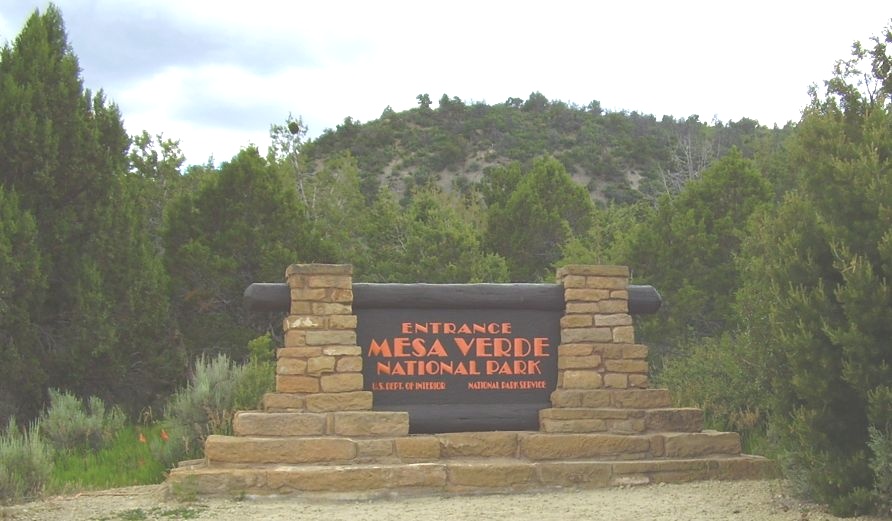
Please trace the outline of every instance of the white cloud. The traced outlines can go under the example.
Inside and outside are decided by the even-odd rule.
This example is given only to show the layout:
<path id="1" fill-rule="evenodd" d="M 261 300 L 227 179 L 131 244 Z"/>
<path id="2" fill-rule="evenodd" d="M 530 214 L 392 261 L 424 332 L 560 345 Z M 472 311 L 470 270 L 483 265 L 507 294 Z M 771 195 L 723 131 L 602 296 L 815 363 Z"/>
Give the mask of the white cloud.
<path id="1" fill-rule="evenodd" d="M 435 101 L 444 93 L 470 101 L 502 102 L 509 97 L 525 98 L 533 91 L 582 106 L 597 98 L 605 108 L 684 118 L 695 113 L 703 120 L 753 118 L 769 125 L 798 119 L 809 86 L 828 77 L 834 61 L 847 55 L 851 41 L 879 33 L 888 20 L 876 15 L 888 11 L 884 1 L 866 0 L 856 9 L 825 9 L 812 2 L 753 1 L 743 4 L 692 1 L 642 1 L 610 4 L 559 0 L 543 3 L 365 1 L 299 2 L 255 0 L 247 4 L 234 0 L 131 0 L 124 4 L 110 0 L 58 0 L 75 50 L 80 55 L 87 86 L 104 88 L 121 107 L 129 132 L 149 131 L 180 139 L 189 162 L 202 163 L 211 155 L 225 161 L 250 142 L 266 147 L 269 124 L 280 122 L 290 113 L 304 118 L 314 136 L 350 117 L 364 122 L 378 117 L 387 105 L 398 111 L 416 106 L 415 95 L 427 92 Z M 23 19 L 33 8 L 8 8 L 0 1 L 0 32 Z"/>

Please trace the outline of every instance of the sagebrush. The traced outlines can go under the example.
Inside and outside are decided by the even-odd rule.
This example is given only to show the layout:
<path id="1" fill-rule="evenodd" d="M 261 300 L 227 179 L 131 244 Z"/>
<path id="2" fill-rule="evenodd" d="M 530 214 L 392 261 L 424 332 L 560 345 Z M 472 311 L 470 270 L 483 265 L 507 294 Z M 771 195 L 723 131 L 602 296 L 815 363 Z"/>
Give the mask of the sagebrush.
<path id="1" fill-rule="evenodd" d="M 52 450 L 40 435 L 40 427 L 38 422 L 32 423 L 28 429 L 22 431 L 12 418 L 4 431 L 0 436 L 0 502 L 10 502 L 37 497 L 44 489 L 53 469 Z"/>
<path id="2" fill-rule="evenodd" d="M 41 417 L 41 433 L 58 451 L 79 450 L 96 451 L 107 445 L 126 422 L 126 416 L 117 407 L 108 407 L 99 397 L 91 396 L 84 402 L 71 393 L 50 389 L 50 406 Z"/>

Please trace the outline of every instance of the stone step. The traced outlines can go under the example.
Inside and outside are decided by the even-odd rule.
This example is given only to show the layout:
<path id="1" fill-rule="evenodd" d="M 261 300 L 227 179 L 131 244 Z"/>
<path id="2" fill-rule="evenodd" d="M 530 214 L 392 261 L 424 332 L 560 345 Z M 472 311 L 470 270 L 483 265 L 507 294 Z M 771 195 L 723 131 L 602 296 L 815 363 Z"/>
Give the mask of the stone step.
<path id="1" fill-rule="evenodd" d="M 326 434 L 328 415 L 319 413 L 291 412 L 283 412 L 279 413 L 271 412 L 238 411 L 233 420 L 233 433 L 238 436 L 322 436 Z"/>
<path id="2" fill-rule="evenodd" d="M 372 409 L 373 395 L 370 391 L 351 391 L 353 392 L 329 393 L 288 393 L 278 392 L 265 394 L 263 398 L 263 407 L 264 411 L 277 412 L 302 411 L 313 412 L 358 411 Z"/>
<path id="3" fill-rule="evenodd" d="M 638 435 L 627 435 L 600 433 L 532 433 L 519 438 L 518 457 L 537 461 L 548 460 L 590 459 L 617 460 L 714 456 L 735 456 L 741 453 L 740 439 L 738 434 L 712 431 L 706 431 L 698 433 L 650 433 Z"/>
<path id="4" fill-rule="evenodd" d="M 552 408 L 540 410 L 540 431 L 551 433 L 573 433 L 602 432 L 620 434 L 638 434 L 648 432 L 700 432 L 703 428 L 703 410 L 692 408 L 637 409 L 594 408 Z"/>
<path id="5" fill-rule="evenodd" d="M 311 412 L 273 412 L 239 411 L 233 421 L 233 432 L 239 436 L 262 436 L 266 437 L 287 436 L 315 436 L 328 435 L 351 436 L 404 436 L 408 434 L 409 426 L 409 415 L 405 412 L 377 411 L 355 411 L 315 413 Z"/>
<path id="6" fill-rule="evenodd" d="M 577 389 L 567 390 L 555 390 L 551 395 L 551 401 L 554 408 L 609 408 L 632 409 L 658 409 L 671 407 L 671 397 L 668 389 L 591 389 L 587 390 Z M 267 412 L 298 412 L 321 413 L 341 411 L 365 411 L 372 408 L 372 392 L 358 392 L 308 394 L 304 393 L 266 393 L 263 400 L 263 409 Z"/>
<path id="7" fill-rule="evenodd" d="M 513 457 L 517 455 L 519 444 L 519 437 L 530 433 L 516 432 L 474 432 L 433 435 L 421 435 L 367 438 L 336 436 L 209 436 L 205 444 L 205 454 L 209 464 L 255 464 L 278 463 L 287 464 L 310 463 L 340 463 L 347 464 L 386 463 L 390 464 L 427 462 L 453 458 L 478 458 Z"/>
<path id="8" fill-rule="evenodd" d="M 233 421 L 234 433 L 239 436 L 319 436 L 327 434 L 370 435 L 401 435 L 406 429 L 404 416 L 391 414 L 386 411 L 365 411 L 351 414 L 325 413 L 316 413 L 300 411 L 239 411 Z M 539 411 L 540 428 L 543 432 L 560 433 L 604 432 L 622 434 L 669 431 L 678 432 L 699 432 L 703 427 L 703 412 L 699 409 L 689 408 L 637 409 L 598 408 L 549 408 Z M 349 418 L 351 426 L 349 432 L 344 428 Z M 341 418 L 340 425 L 334 418 Z"/>
<path id="9" fill-rule="evenodd" d="M 209 463 L 272 464 L 335 463 L 350 463 L 356 458 L 356 442 L 348 438 L 338 437 L 279 437 L 273 438 L 251 437 L 239 437 L 212 435 L 205 441 L 205 456 Z"/>
<path id="10" fill-rule="evenodd" d="M 356 438 L 337 436 L 254 437 L 210 436 L 205 443 L 206 458 L 210 463 L 255 464 L 277 463 L 286 464 L 313 463 L 365 464 L 370 463 L 414 463 L 467 458 L 515 458 L 536 461 L 583 459 L 622 460 L 714 456 L 736 456 L 741 452 L 738 434 L 707 431 L 698 433 L 668 432 L 628 435 L 604 433 L 566 433 L 504 432 L 500 431 L 368 438 Z"/>
<path id="11" fill-rule="evenodd" d="M 563 389 L 554 391 L 551 395 L 551 401 L 554 408 L 617 408 L 640 409 L 655 409 L 671 407 L 671 395 L 667 389 Z"/>
<path id="12" fill-rule="evenodd" d="M 578 460 L 530 461 L 513 458 L 473 459 L 466 458 L 414 464 L 320 465 L 256 465 L 247 467 L 235 465 L 190 465 L 172 469 L 167 481 L 168 491 L 175 496 L 213 495 L 218 496 L 253 494 L 261 495 L 305 493 L 317 497 L 329 494 L 341 499 L 356 499 L 389 496 L 394 493 L 461 494 L 540 490 L 559 487 L 589 488 L 716 479 L 760 479 L 777 476 L 776 466 L 769 460 L 756 456 L 741 455 L 726 457 L 661 459 L 629 461 Z"/>

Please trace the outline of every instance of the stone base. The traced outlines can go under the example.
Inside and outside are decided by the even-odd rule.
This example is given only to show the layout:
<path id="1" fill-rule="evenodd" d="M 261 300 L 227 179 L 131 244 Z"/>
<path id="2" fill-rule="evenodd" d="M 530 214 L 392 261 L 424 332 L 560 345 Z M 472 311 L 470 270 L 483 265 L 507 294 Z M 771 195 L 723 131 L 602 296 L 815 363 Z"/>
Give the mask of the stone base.
<path id="1" fill-rule="evenodd" d="M 279 494 L 294 493 L 333 494 L 351 498 L 375 497 L 395 493 L 448 493 L 453 494 L 536 490 L 558 487 L 594 487 L 717 479 L 757 479 L 777 476 L 776 466 L 769 459 L 741 454 L 738 434 L 711 431 L 628 434 L 594 433 L 555 433 L 526 431 L 518 432 L 472 432 L 429 435 L 360 437 L 336 436 L 210 436 L 206 443 L 206 460 L 190 461 L 171 471 L 167 484 L 171 494 L 204 495 Z"/>
<path id="2" fill-rule="evenodd" d="M 332 395 L 274 393 L 267 396 L 267 410 L 238 412 L 233 423 L 235 436 L 210 436 L 205 443 L 205 460 L 189 462 L 170 472 L 168 484 L 171 493 L 218 495 L 307 493 L 366 497 L 396 493 L 457 493 L 504 492 L 562 487 L 593 487 L 716 479 L 749 479 L 776 476 L 775 464 L 761 457 L 741 455 L 740 439 L 737 433 L 703 431 L 703 413 L 699 409 L 671 408 L 669 392 L 664 389 L 589 389 L 554 391 L 551 408 L 539 410 L 539 431 L 470 432 L 409 435 L 409 412 L 370 411 L 325 411 Z M 370 392 L 336 395 L 337 402 L 363 404 Z"/>
<path id="3" fill-rule="evenodd" d="M 629 389 L 625 390 L 597 389 L 582 390 L 578 389 L 563 389 L 552 392 L 551 399 L 554 408 L 613 408 L 646 409 L 666 408 L 671 407 L 672 400 L 668 389 Z"/>
<path id="4" fill-rule="evenodd" d="M 239 411 L 233 421 L 233 430 L 237 436 L 319 436 L 328 435 L 351 436 L 406 436 L 409 430 L 409 415 L 405 412 L 375 411 L 349 411 L 318 413 L 302 412 L 273 412 Z"/>
<path id="5" fill-rule="evenodd" d="M 727 457 L 623 461 L 578 460 L 530 461 L 517 458 L 463 458 L 422 463 L 400 464 L 304 465 L 268 465 L 236 466 L 200 464 L 180 467 L 172 470 L 167 482 L 169 492 L 174 495 L 221 496 L 291 494 L 333 495 L 342 499 L 361 499 L 399 494 L 465 494 L 495 492 L 530 491 L 569 487 L 586 488 L 709 480 L 763 479 L 777 476 L 775 464 L 765 458 L 743 455 Z"/>
<path id="6" fill-rule="evenodd" d="M 621 434 L 638 434 L 648 432 L 700 432 L 703 427 L 703 413 L 701 409 L 689 408 L 636 409 L 599 408 L 552 408 L 540 410 L 540 428 L 543 432 L 568 433 L 603 432 Z"/>
<path id="7" fill-rule="evenodd" d="M 740 456 L 740 442 L 738 434 L 712 431 L 695 432 L 665 432 L 628 435 L 605 433 L 555 433 L 498 431 L 405 436 L 400 435 L 366 438 L 343 436 L 210 436 L 205 443 L 206 460 L 210 465 L 232 463 L 257 464 L 276 463 L 288 464 L 317 463 L 345 464 L 358 463 L 404 464 L 462 458 L 515 458 L 531 461 L 594 459 L 606 461 L 667 458 Z"/>
<path id="8" fill-rule="evenodd" d="M 373 396 L 370 391 L 353 391 L 338 393 L 316 393 L 312 394 L 302 393 L 267 393 L 263 399 L 263 410 L 270 412 L 291 412 L 295 411 L 316 412 L 326 412 L 372 410 Z"/>

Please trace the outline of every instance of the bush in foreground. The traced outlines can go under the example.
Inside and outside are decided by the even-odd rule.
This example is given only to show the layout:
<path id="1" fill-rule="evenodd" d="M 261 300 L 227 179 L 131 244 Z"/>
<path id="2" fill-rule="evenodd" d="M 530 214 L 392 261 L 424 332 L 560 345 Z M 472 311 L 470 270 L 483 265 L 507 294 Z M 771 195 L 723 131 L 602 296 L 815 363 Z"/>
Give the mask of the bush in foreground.
<path id="1" fill-rule="evenodd" d="M 703 409 L 706 427 L 724 431 L 740 432 L 745 451 L 762 454 L 772 449 L 766 444 L 768 398 L 765 383 L 761 381 L 753 367 L 754 363 L 749 359 L 748 340 L 745 336 L 724 335 L 718 338 L 703 338 L 679 351 L 686 354 L 665 358 L 662 371 L 656 377 L 658 384 L 671 390 L 675 403 L 681 406 L 694 406 Z"/>
<path id="2" fill-rule="evenodd" d="M 10 502 L 37 497 L 43 491 L 53 469 L 52 451 L 48 444 L 41 439 L 39 423 L 35 422 L 27 430 L 21 431 L 13 418 L 8 424 L 5 431 L 0 436 L 0 502 Z"/>
<path id="3" fill-rule="evenodd" d="M 193 375 L 186 387 L 179 390 L 172 396 L 165 410 L 165 422 L 171 442 L 158 447 L 160 451 L 158 457 L 170 467 L 181 459 L 200 457 L 204 440 L 211 434 L 231 434 L 233 418 L 237 410 L 257 408 L 264 394 L 274 388 L 275 363 L 273 357 L 274 343 L 267 335 L 250 342 L 251 360 L 243 365 L 234 364 L 224 353 L 212 358 L 202 357 L 196 362 Z"/>
<path id="4" fill-rule="evenodd" d="M 102 400 L 94 396 L 84 401 L 69 393 L 50 389 L 50 406 L 44 413 L 41 420 L 42 434 L 57 451 L 96 451 L 106 446 L 123 427 L 127 421 L 125 415 L 116 407 L 108 408 Z"/>

